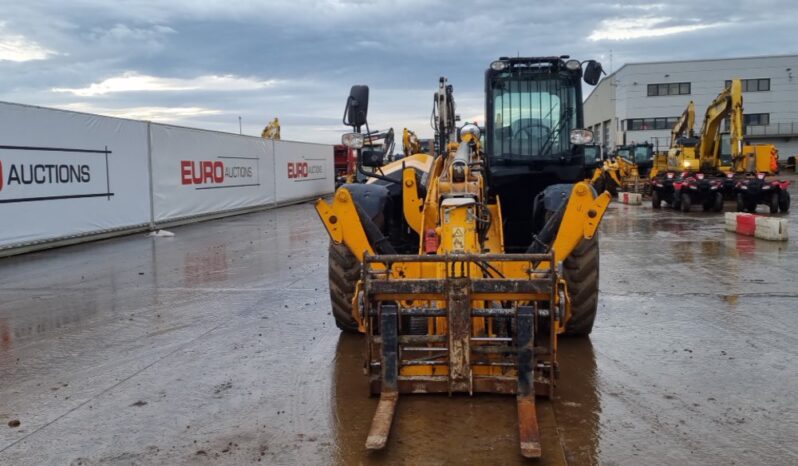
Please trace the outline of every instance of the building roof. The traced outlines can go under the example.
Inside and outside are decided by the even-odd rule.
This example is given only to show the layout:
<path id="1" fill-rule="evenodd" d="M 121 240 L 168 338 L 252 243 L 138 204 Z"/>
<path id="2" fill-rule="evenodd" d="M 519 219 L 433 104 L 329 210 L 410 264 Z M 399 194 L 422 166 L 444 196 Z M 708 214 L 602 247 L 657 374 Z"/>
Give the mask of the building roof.
<path id="1" fill-rule="evenodd" d="M 771 55 L 749 56 L 740 57 L 718 58 L 694 59 L 674 60 L 643 62 L 634 62 L 626 63 L 602 79 L 597 85 L 593 87 L 588 95 L 584 100 L 587 101 L 593 94 L 596 89 L 606 80 L 614 76 L 624 69 L 629 66 L 652 65 L 686 63 L 741 60 L 758 59 L 779 58 L 788 58 L 790 57 L 798 59 L 798 54 L 781 54 L 777 55 Z"/>

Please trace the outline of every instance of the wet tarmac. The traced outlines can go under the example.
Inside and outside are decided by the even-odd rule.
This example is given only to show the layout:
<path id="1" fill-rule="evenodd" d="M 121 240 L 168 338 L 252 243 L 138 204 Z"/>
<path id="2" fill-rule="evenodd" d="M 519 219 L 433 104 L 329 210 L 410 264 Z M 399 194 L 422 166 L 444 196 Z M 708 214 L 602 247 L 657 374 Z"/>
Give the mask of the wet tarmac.
<path id="1" fill-rule="evenodd" d="M 517 444 L 515 401 L 513 397 L 407 396 L 401 399 L 387 451 L 367 455 L 363 445 L 377 399 L 369 398 L 362 370 L 362 339 L 338 333 L 330 317 L 326 283 L 326 237 L 309 204 L 175 228 L 175 238 L 125 237 L 0 260 L 0 464 L 513 464 L 522 463 Z M 591 339 L 564 339 L 560 350 L 561 373 L 555 400 L 538 402 L 545 456 L 538 464 L 672 465 L 677 464 L 798 464 L 798 370 L 798 215 L 792 213 L 789 243 L 769 242 L 723 232 L 723 214 L 690 213 L 613 204 L 601 227 L 601 294 L 598 320 Z"/>

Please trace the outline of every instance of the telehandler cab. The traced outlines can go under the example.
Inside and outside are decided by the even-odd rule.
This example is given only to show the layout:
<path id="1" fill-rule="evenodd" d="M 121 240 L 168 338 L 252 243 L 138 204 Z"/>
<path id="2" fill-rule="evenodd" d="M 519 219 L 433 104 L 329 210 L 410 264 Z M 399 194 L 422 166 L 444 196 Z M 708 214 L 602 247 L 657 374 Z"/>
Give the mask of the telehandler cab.
<path id="1" fill-rule="evenodd" d="M 485 145 L 481 143 L 480 128 L 470 123 L 457 130 L 452 86 L 442 77 L 434 97 L 433 123 L 439 155 L 414 154 L 384 166 L 382 160 L 358 157 L 358 169 L 370 178 L 366 183 L 342 185 L 330 203 L 320 199 L 315 207 L 331 238 L 329 260 L 330 294 L 335 321 L 342 330 L 365 333 L 366 362 L 371 393 L 381 395 L 366 443 L 368 450 L 385 447 L 400 393 L 497 393 L 517 396 L 520 447 L 523 457 L 542 456 L 534 395 L 552 398 L 557 372 L 557 337 L 563 334 L 586 335 L 591 332 L 597 308 L 599 255 L 596 231 L 611 198 L 608 193 L 597 194 L 585 180 L 587 170 L 583 146 L 592 142 L 592 133 L 583 129 L 581 79 L 595 86 L 602 71 L 597 61 L 580 62 L 563 57 L 503 58 L 493 62 L 485 73 L 486 108 Z M 353 86 L 345 110 L 344 122 L 355 130 L 341 138 L 350 147 L 362 148 L 367 132 L 368 86 Z"/>

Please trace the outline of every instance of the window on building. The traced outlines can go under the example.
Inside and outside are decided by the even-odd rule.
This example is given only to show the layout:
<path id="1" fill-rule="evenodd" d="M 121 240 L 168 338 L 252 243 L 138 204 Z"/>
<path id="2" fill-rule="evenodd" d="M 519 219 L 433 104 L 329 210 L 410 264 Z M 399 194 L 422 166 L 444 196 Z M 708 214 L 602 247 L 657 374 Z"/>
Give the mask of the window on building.
<path id="1" fill-rule="evenodd" d="M 626 131 L 658 130 L 670 130 L 676 123 L 679 119 L 679 117 L 660 117 L 656 118 L 629 118 L 626 122 Z"/>
<path id="2" fill-rule="evenodd" d="M 770 91 L 770 78 L 758 78 L 756 79 L 743 79 L 741 85 L 742 83 L 742 92 L 757 92 Z M 725 80 L 725 87 L 731 87 L 731 80 Z"/>
<path id="3" fill-rule="evenodd" d="M 743 118 L 743 122 L 745 126 L 765 126 L 769 125 L 769 113 L 759 113 L 757 114 L 744 114 Z"/>
<path id="4" fill-rule="evenodd" d="M 656 118 L 644 118 L 626 119 L 626 129 L 631 131 L 640 130 L 670 130 L 675 124 L 679 117 L 658 117 Z"/>
<path id="5" fill-rule="evenodd" d="M 689 95 L 691 92 L 691 84 L 688 82 L 684 82 L 680 83 L 669 83 L 647 84 L 647 95 L 650 96 L 685 95 Z"/>

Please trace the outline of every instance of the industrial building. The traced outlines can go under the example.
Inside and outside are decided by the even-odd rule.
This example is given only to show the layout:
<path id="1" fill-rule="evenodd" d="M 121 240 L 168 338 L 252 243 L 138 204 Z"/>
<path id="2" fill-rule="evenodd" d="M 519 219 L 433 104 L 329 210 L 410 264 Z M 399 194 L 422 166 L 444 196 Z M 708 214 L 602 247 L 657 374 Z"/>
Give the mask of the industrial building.
<path id="1" fill-rule="evenodd" d="M 769 56 L 639 63 L 628 63 L 606 77 L 592 90 L 585 103 L 585 125 L 594 131 L 597 141 L 608 151 L 616 145 L 637 142 L 650 142 L 660 150 L 668 149 L 671 127 L 692 99 L 696 106 L 695 132 L 699 132 L 706 108 L 731 79 L 742 79 L 745 134 L 751 143 L 773 143 L 778 149 L 781 160 L 798 153 L 798 55 Z"/>

